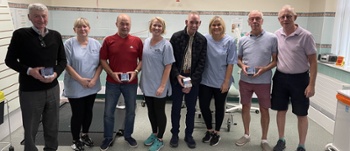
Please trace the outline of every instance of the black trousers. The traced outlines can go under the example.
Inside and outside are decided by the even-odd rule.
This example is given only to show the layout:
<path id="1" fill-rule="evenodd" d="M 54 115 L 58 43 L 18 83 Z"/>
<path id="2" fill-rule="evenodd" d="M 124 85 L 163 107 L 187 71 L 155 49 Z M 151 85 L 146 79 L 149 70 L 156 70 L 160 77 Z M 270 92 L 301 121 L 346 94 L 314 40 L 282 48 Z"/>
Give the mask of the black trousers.
<path id="1" fill-rule="evenodd" d="M 93 115 L 93 106 L 96 98 L 96 94 L 93 94 L 91 95 L 79 98 L 68 98 L 71 108 L 72 112 L 71 123 L 71 131 L 73 139 L 74 140 L 79 140 L 80 136 L 80 132 L 82 128 L 82 133 L 88 133 L 92 121 Z"/>
<path id="2" fill-rule="evenodd" d="M 163 138 L 163 135 L 165 131 L 167 120 L 166 114 L 165 111 L 166 98 L 160 98 L 150 97 L 144 96 L 146 103 L 148 111 L 148 116 L 151 124 L 152 130 L 153 133 L 157 133 L 157 137 L 159 138 Z"/>
<path id="3" fill-rule="evenodd" d="M 214 97 L 215 109 L 215 129 L 216 131 L 220 131 L 222 123 L 224 118 L 227 92 L 225 93 L 221 93 L 220 89 L 218 88 L 209 87 L 205 85 L 200 84 L 199 89 L 199 96 L 198 94 L 199 100 L 199 104 L 201 112 L 202 115 L 206 125 L 207 129 L 212 129 L 212 112 L 210 109 L 210 104 L 213 97 Z"/>

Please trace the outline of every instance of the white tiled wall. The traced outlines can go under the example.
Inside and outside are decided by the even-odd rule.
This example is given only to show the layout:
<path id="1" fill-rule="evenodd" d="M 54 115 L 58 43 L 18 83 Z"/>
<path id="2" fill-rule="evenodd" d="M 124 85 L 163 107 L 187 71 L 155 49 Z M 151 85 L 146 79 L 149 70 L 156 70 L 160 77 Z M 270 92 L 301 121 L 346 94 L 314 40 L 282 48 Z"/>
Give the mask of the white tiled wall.
<path id="1" fill-rule="evenodd" d="M 84 17 L 88 19 L 90 23 L 91 27 L 91 31 L 90 36 L 105 36 L 113 34 L 117 31 L 115 24 L 117 16 L 121 13 L 109 12 L 92 12 L 72 11 L 68 11 L 54 10 L 50 12 L 49 24 L 48 27 L 58 31 L 63 35 L 74 35 L 73 29 L 73 24 L 76 18 L 80 17 Z M 131 33 L 144 38 L 149 36 L 148 27 L 148 23 L 151 18 L 157 16 L 162 17 L 166 21 L 167 31 L 164 37 L 170 38 L 173 33 L 184 28 L 187 14 L 158 14 L 136 13 L 127 13 L 131 18 L 132 22 Z M 231 20 L 234 18 L 241 18 L 243 23 L 242 26 L 242 32 L 249 32 L 250 28 L 247 23 L 247 15 L 218 15 L 223 18 L 226 23 L 227 28 L 225 33 L 231 34 Z M 281 27 L 277 19 L 277 16 L 264 16 L 264 21 L 263 28 L 267 31 L 273 32 Z M 208 27 L 210 19 L 215 15 L 206 15 L 201 15 L 202 23 L 198 31 L 204 34 L 208 34 Z M 298 17 L 297 23 L 304 28 L 308 28 L 308 17 Z M 13 12 L 25 12 L 25 9 L 15 8 L 11 8 Z M 30 25 L 30 23 L 23 23 L 21 24 L 15 24 L 18 25 Z"/>

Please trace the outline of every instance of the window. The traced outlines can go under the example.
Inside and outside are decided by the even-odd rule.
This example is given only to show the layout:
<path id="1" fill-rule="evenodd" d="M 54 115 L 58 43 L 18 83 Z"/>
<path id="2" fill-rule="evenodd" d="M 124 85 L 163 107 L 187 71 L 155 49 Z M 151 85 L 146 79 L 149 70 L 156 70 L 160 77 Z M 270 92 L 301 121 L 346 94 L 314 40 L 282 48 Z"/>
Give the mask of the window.
<path id="1" fill-rule="evenodd" d="M 350 1 L 348 0 L 337 0 L 337 8 L 336 12 L 334 25 L 333 30 L 332 51 L 332 53 L 333 53 L 339 56 L 344 56 L 345 62 L 344 66 L 349 68 L 350 64 L 350 14 Z"/>

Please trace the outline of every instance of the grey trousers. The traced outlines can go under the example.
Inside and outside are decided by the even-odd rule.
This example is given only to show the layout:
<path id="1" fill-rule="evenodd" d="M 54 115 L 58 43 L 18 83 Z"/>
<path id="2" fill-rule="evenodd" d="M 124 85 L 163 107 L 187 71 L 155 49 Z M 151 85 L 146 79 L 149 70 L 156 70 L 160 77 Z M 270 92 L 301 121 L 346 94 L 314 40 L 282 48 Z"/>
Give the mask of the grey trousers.
<path id="1" fill-rule="evenodd" d="M 20 105 L 22 113 L 22 117 L 25 134 L 25 146 L 24 151 L 38 151 L 38 149 L 35 145 L 35 138 L 38 131 L 39 124 L 41 119 L 43 125 L 45 145 L 44 147 L 44 151 L 53 151 L 57 150 L 58 146 L 58 141 L 57 136 L 58 136 L 59 104 L 60 100 L 59 93 L 59 87 L 58 85 L 50 89 L 41 91 L 26 92 L 20 91 L 19 94 Z"/>

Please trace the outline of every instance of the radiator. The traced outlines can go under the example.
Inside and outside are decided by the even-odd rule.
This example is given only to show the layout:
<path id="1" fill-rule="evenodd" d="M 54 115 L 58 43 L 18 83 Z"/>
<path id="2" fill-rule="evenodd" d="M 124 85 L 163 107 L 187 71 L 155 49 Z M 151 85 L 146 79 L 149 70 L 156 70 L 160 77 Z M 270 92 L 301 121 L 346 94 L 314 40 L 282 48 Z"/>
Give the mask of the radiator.
<path id="1" fill-rule="evenodd" d="M 324 128 L 331 133 L 333 133 L 334 123 L 336 114 L 337 102 L 336 95 L 338 90 L 346 89 L 350 89 L 350 84 L 346 83 L 325 75 L 320 73 L 319 72 L 316 79 L 315 96 L 311 97 L 310 100 L 310 106 L 309 117 Z"/>

